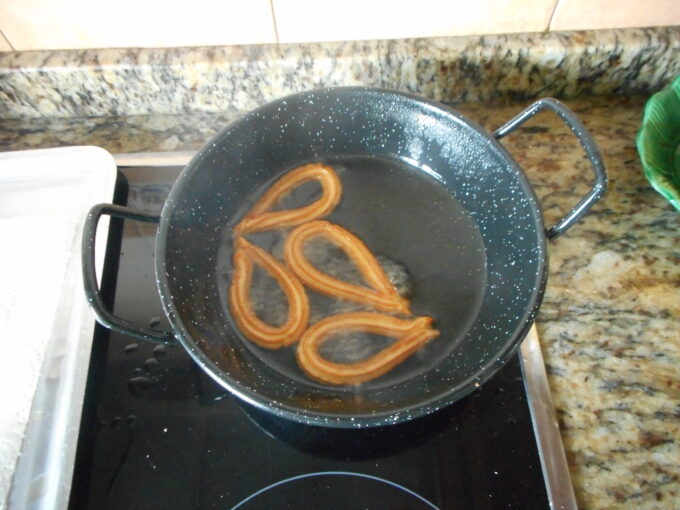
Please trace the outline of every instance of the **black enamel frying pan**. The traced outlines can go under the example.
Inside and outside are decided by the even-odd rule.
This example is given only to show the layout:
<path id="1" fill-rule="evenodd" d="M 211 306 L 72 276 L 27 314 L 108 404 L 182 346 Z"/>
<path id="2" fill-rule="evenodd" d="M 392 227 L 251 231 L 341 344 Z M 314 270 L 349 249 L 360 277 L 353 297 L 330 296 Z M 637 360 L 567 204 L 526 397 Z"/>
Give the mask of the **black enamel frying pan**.
<path id="1" fill-rule="evenodd" d="M 304 423 L 336 427 L 378 426 L 411 420 L 459 400 L 492 376 L 512 355 L 531 326 L 547 282 L 546 240 L 564 233 L 604 194 L 607 178 L 600 153 L 582 123 L 560 102 L 542 98 L 491 135 L 449 107 L 413 95 L 369 88 L 338 88 L 300 93 L 269 103 L 235 121 L 209 142 L 191 161 L 174 185 L 159 219 L 106 203 L 94 207 L 88 217 L 83 243 L 85 289 L 99 322 L 112 329 L 148 340 L 180 343 L 208 374 L 242 400 L 276 415 Z M 412 310 L 434 316 L 442 335 L 385 376 L 358 387 L 329 387 L 307 379 L 295 363 L 294 347 L 274 352 L 261 349 L 241 338 L 230 317 L 227 302 L 231 254 L 230 230 L 244 213 L 255 192 L 291 168 L 312 161 L 324 161 L 337 168 L 343 185 L 343 200 L 329 218 L 360 236 L 374 253 L 387 255 L 407 267 L 414 284 Z M 159 224 L 156 239 L 156 273 L 160 297 L 173 329 L 172 333 L 138 327 L 107 312 L 98 293 L 94 268 L 94 239 L 97 221 L 102 214 Z M 595 182 L 590 192 L 558 224 L 545 229 L 538 200 L 520 167 L 498 141 L 541 110 L 550 110 L 563 119 L 580 141 L 593 167 Z"/>

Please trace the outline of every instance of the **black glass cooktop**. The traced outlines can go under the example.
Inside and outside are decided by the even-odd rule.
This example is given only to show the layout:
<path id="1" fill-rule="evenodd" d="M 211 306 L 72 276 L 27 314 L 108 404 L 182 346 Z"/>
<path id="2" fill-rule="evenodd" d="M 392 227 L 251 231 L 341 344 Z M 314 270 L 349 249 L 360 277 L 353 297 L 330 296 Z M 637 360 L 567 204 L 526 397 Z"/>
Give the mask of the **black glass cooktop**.
<path id="1" fill-rule="evenodd" d="M 238 401 L 204 373 L 178 345 L 165 346 L 146 343 L 98 328 L 94 343 L 70 504 L 71 509 L 372 509 L 528 509 L 549 508 L 518 357 L 513 358 L 499 374 L 473 394 L 441 412 L 409 423 L 382 428 L 358 430 L 340 430 L 306 426 L 281 420 Z M 136 323 L 168 328 L 156 291 L 153 264 L 154 226 L 126 223 L 119 258 L 108 256 L 108 285 L 115 281 L 115 313 Z M 147 212 L 158 211 L 178 172 L 178 168 L 125 169 L 129 184 L 129 205 Z M 117 253 L 115 230 L 109 255 Z"/>

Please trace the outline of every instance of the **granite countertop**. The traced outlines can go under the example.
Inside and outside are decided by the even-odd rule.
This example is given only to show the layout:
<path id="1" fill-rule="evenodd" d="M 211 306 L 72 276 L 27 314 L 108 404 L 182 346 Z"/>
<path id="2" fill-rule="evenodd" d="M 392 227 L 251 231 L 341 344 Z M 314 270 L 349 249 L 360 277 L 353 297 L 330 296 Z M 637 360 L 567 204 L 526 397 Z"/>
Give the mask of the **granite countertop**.
<path id="1" fill-rule="evenodd" d="M 634 141 L 647 95 L 614 95 L 605 87 L 606 96 L 576 94 L 565 100 L 591 132 L 603 152 L 610 179 L 608 192 L 592 211 L 564 235 L 550 243 L 549 278 L 543 303 L 536 320 L 579 507 L 586 509 L 621 507 L 671 508 L 680 500 L 680 275 L 680 215 L 652 189 L 643 176 Z M 0 151 L 81 144 L 99 145 L 113 152 L 195 150 L 233 118 L 237 112 L 192 111 L 184 114 L 152 112 L 142 115 L 115 115 L 61 118 L 43 117 L 0 120 Z M 526 171 L 542 203 L 547 226 L 553 224 L 586 193 L 592 180 L 591 170 L 571 132 L 554 116 L 545 112 L 502 141 Z M 456 102 L 454 107 L 489 130 L 495 129 L 531 102 L 512 94 L 476 102 Z"/>

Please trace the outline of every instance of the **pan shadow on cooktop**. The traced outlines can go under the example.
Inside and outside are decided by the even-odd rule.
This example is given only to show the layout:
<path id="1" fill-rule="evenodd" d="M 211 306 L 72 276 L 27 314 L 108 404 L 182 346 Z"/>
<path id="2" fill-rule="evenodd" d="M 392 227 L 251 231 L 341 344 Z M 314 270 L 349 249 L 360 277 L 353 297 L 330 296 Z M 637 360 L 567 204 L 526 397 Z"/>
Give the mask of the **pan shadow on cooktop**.
<path id="1" fill-rule="evenodd" d="M 344 429 L 307 425 L 282 418 L 243 402 L 237 401 L 248 418 L 269 436 L 280 440 L 302 452 L 324 458 L 347 461 L 357 461 L 383 458 L 417 447 L 441 435 L 453 433 L 457 430 L 474 429 L 489 429 L 492 434 L 494 425 L 501 421 L 514 420 L 506 417 L 508 407 L 519 404 L 516 392 L 505 390 L 509 384 L 524 384 L 516 378 L 517 371 L 506 369 L 502 370 L 484 386 L 456 403 L 431 414 L 408 422 L 385 426 L 357 429 Z"/>

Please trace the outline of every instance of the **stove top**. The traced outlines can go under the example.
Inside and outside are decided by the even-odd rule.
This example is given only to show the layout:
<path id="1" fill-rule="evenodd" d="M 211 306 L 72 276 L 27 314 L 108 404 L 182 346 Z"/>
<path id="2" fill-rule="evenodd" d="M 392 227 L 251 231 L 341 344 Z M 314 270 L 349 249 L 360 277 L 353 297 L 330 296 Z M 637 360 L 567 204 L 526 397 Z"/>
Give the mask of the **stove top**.
<path id="1" fill-rule="evenodd" d="M 148 344 L 98 327 L 94 342 L 70 505 L 74 509 L 324 508 L 328 509 L 511 508 L 548 508 L 555 487 L 545 482 L 519 355 L 514 357 L 491 381 L 458 403 L 427 417 L 394 426 L 357 430 L 344 430 L 304 425 L 281 419 L 239 401 L 205 374 L 179 345 Z M 107 255 L 109 292 L 115 288 L 114 312 L 136 323 L 168 329 L 155 286 L 153 251 L 155 226 L 130 222 L 124 225 L 119 257 L 115 257 L 115 237 Z M 129 183 L 128 204 L 139 211 L 158 212 L 181 168 L 177 166 L 121 168 Z"/>

